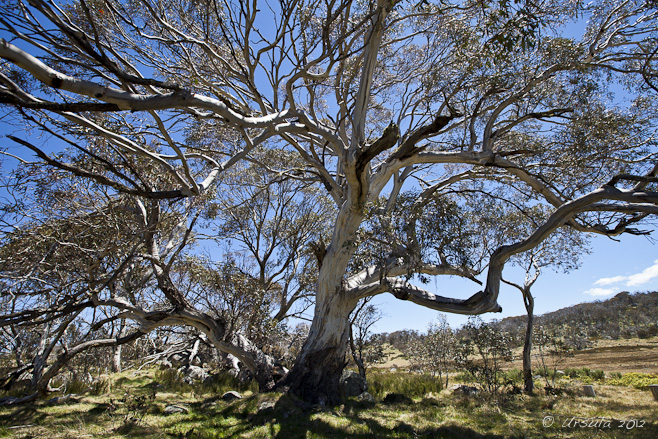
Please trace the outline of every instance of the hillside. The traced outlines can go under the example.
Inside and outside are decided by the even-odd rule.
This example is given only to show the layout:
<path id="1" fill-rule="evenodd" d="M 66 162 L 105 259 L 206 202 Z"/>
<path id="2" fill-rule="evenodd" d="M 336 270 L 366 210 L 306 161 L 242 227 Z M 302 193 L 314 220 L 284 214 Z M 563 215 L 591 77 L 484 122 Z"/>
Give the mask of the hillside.
<path id="1" fill-rule="evenodd" d="M 536 318 L 537 325 L 566 329 L 571 337 L 579 339 L 585 344 L 581 347 L 587 347 L 587 340 L 607 339 L 611 340 L 636 338 L 646 338 L 658 335 L 658 292 L 635 293 L 622 292 L 607 300 L 578 304 L 541 315 Z M 499 322 L 500 328 L 510 333 L 516 345 L 521 345 L 526 324 L 526 315 L 504 318 Z"/>

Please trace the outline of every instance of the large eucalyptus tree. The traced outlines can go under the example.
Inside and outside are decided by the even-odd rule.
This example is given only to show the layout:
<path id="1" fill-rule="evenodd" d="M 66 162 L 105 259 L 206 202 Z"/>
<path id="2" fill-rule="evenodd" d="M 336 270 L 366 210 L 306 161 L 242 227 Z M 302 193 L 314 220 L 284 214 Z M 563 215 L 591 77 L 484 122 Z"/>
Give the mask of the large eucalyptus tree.
<path id="1" fill-rule="evenodd" d="M 141 197 L 155 203 L 203 195 L 221 185 L 221 175 L 246 160 L 279 177 L 317 185 L 333 201 L 336 213 L 326 239 L 313 243 L 318 267 L 314 316 L 309 336 L 284 385 L 305 400 L 335 402 L 349 334 L 349 315 L 361 298 L 384 293 L 438 310 L 468 314 L 500 311 L 497 300 L 503 267 L 510 257 L 536 247 L 558 228 L 609 235 L 642 232 L 631 227 L 657 213 L 655 125 L 656 104 L 648 92 L 656 81 L 656 3 L 637 0 L 583 3 L 569 0 L 531 2 L 489 1 L 379 1 L 285 0 L 274 2 L 107 0 L 60 2 L 34 0 L 3 2 L 0 19 L 5 39 L 0 42 L 0 98 L 9 114 L 33 128 L 11 138 L 35 153 L 44 166 L 53 166 L 125 194 Z M 466 299 L 438 296 L 414 284 L 439 275 L 455 275 L 473 279 L 486 268 L 486 280 L 481 290 Z M 509 225 L 497 213 L 504 204 L 522 214 L 541 205 L 546 213 L 526 236 L 499 239 Z M 86 158 L 73 161 L 57 151 L 56 138 L 67 141 Z M 582 37 L 565 33 L 569 23 L 588 23 Z M 294 159 L 270 160 L 264 150 Z"/>

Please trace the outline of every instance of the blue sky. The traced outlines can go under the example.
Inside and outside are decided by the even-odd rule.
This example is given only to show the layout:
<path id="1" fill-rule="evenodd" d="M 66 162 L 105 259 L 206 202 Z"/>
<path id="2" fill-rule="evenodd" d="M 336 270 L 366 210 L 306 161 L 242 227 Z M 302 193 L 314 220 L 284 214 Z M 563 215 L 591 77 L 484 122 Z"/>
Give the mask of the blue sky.
<path id="1" fill-rule="evenodd" d="M 592 240 L 591 254 L 583 256 L 580 268 L 567 273 L 545 270 L 532 288 L 532 292 L 535 299 L 535 314 L 541 314 L 580 303 L 607 299 L 622 291 L 639 292 L 658 290 L 658 246 L 645 236 L 620 236 L 618 242 L 599 235 Z M 384 316 L 374 328 L 374 332 L 391 332 L 403 329 L 412 329 L 425 332 L 429 323 L 437 318 L 441 313 L 407 302 L 400 301 L 389 295 L 383 295 L 373 299 L 373 304 L 379 304 Z M 482 316 L 486 320 L 497 319 L 526 314 L 520 291 L 502 284 L 499 302 L 503 309 L 503 313 L 489 313 Z M 431 291 L 447 296 L 466 298 L 480 290 L 479 286 L 469 281 L 447 277 L 427 286 Z M 509 267 L 504 272 L 504 277 L 517 283 L 523 283 L 524 273 Z M 448 322 L 453 327 L 457 327 L 466 322 L 468 316 L 445 314 Z"/>

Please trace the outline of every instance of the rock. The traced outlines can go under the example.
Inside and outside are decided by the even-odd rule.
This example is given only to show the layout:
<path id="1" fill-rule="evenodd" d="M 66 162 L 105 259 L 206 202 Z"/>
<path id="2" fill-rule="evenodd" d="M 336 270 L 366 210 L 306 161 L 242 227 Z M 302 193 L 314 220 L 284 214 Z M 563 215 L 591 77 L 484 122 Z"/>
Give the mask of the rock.
<path id="1" fill-rule="evenodd" d="M 175 353 L 171 355 L 167 358 L 167 359 L 170 364 L 172 364 L 172 367 L 176 367 L 178 368 L 186 366 L 188 362 L 188 357 L 185 355 L 181 353 Z"/>
<path id="2" fill-rule="evenodd" d="M 222 395 L 221 399 L 228 402 L 233 401 L 238 399 L 242 399 L 242 395 L 239 393 L 235 391 L 228 391 Z"/>
<path id="3" fill-rule="evenodd" d="M 342 375 L 339 383 L 341 394 L 345 397 L 350 397 L 357 396 L 361 394 L 367 390 L 367 384 L 364 378 L 363 378 L 356 372 L 349 370 L 345 370 Z"/>
<path id="4" fill-rule="evenodd" d="M 399 393 L 388 393 L 382 402 L 385 404 L 412 404 L 413 400 L 407 396 Z"/>
<path id="5" fill-rule="evenodd" d="M 164 414 L 168 415 L 181 413 L 185 414 L 189 413 L 189 409 L 186 407 L 182 405 L 167 405 L 164 410 Z"/>
<path id="6" fill-rule="evenodd" d="M 454 394 L 472 395 L 479 393 L 479 391 L 476 387 L 464 385 L 455 385 L 450 388 L 450 391 Z"/>
<path id="7" fill-rule="evenodd" d="M 374 403 L 375 401 L 374 397 L 369 393 L 368 392 L 364 392 L 359 395 L 358 396 L 357 398 L 359 401 L 370 402 Z"/>
<path id="8" fill-rule="evenodd" d="M 259 404 L 258 408 L 257 413 L 262 415 L 265 414 L 270 414 L 274 412 L 276 402 L 272 401 L 264 401 Z"/>
<path id="9" fill-rule="evenodd" d="M 565 374 L 565 372 L 561 370 L 558 370 L 555 372 L 556 376 L 564 376 Z"/>
<path id="10" fill-rule="evenodd" d="M 585 396 L 592 397 L 596 397 L 596 395 L 594 389 L 592 385 L 585 385 L 584 384 L 583 389 Z"/>
<path id="11" fill-rule="evenodd" d="M 206 380 L 209 376 L 207 372 L 200 367 L 196 366 L 190 366 L 179 369 L 184 376 L 183 381 L 188 384 L 192 384 L 197 381 L 202 381 Z"/>

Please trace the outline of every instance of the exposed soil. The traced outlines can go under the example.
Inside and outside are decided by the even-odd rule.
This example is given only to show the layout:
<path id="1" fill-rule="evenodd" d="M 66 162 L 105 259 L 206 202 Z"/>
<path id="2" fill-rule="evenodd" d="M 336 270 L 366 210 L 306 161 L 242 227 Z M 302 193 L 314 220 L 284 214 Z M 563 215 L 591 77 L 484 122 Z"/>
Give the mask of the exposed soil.
<path id="1" fill-rule="evenodd" d="M 597 340 L 591 348 L 579 351 L 575 351 L 558 364 L 558 369 L 586 367 L 590 369 L 600 369 L 607 373 L 616 372 L 626 373 L 630 372 L 651 373 L 658 373 L 658 337 L 647 339 Z M 514 362 L 512 367 L 521 368 L 520 360 Z M 533 357 L 533 368 L 536 360 Z M 519 349 L 518 358 L 521 355 Z"/>
<path id="2" fill-rule="evenodd" d="M 646 339 L 597 340 L 591 348 L 574 352 L 559 363 L 558 369 L 586 367 L 590 369 L 600 369 L 607 373 L 616 372 L 626 373 L 630 372 L 653 373 L 658 373 L 658 336 Z M 387 356 L 385 363 L 371 366 L 374 368 L 387 370 L 391 368 L 402 369 L 408 368 L 409 362 L 397 349 L 390 347 L 385 352 Z M 521 348 L 515 350 L 515 355 L 518 360 L 512 363 L 511 367 L 521 369 Z M 533 357 L 533 368 L 536 363 Z"/>
<path id="3" fill-rule="evenodd" d="M 642 340 L 638 341 L 644 344 L 615 346 L 602 346 L 575 352 L 573 356 L 566 359 L 564 367 L 587 367 L 591 369 L 600 369 L 606 372 L 620 372 L 625 373 L 629 372 L 658 373 L 658 340 L 651 343 L 646 343 Z"/>

